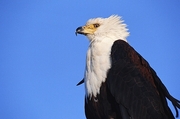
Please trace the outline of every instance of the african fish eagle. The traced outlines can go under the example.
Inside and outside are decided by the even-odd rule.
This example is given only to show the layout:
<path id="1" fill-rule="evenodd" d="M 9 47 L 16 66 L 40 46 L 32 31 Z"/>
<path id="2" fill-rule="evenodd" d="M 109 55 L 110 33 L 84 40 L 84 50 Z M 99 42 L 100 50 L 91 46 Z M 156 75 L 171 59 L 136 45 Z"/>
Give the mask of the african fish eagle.
<path id="1" fill-rule="evenodd" d="M 169 107 L 168 106 L 166 98 L 171 101 L 176 111 L 176 117 L 178 117 L 178 108 L 180 108 L 180 101 L 171 96 L 166 88 L 159 78 L 156 73 L 145 59 L 134 49 L 129 45 L 126 39 L 129 34 L 128 30 L 122 19 L 117 15 L 113 15 L 107 18 L 96 18 L 88 20 L 85 26 L 78 27 L 76 30 L 76 34 L 81 34 L 86 35 L 90 42 L 86 58 L 86 65 L 84 77 L 80 84 L 84 82 L 86 91 L 85 98 L 85 114 L 87 119 L 175 119 Z"/>

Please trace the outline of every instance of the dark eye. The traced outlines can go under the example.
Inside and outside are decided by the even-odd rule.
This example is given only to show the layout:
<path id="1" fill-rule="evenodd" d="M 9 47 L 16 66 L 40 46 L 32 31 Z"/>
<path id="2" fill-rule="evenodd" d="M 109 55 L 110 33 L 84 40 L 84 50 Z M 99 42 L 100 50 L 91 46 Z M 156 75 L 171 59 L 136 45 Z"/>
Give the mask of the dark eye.
<path id="1" fill-rule="evenodd" d="M 99 24 L 94 24 L 95 29 L 96 28 L 100 26 Z"/>

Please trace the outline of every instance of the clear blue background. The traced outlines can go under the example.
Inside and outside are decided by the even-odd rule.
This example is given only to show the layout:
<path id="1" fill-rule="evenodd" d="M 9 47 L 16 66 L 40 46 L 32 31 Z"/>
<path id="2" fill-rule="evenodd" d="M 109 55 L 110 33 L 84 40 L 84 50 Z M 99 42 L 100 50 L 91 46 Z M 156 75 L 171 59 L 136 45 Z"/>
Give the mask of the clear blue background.
<path id="1" fill-rule="evenodd" d="M 168 0 L 164 1 L 152 0 L 138 0 L 134 1 L 130 0 L 103 1 L 91 0 L 93 1 L 73 0 L 46 0 L 42 1 L 34 0 L 1 0 L 0 3 L 0 119 L 84 119 L 84 86 L 82 85 L 76 88 L 76 85 L 83 77 L 85 65 L 85 57 L 88 46 L 88 41 L 86 37 L 79 35 L 75 37 L 75 29 L 80 26 L 84 25 L 89 18 L 100 17 L 108 17 L 113 14 L 118 14 L 123 18 L 128 26 L 130 33 L 128 41 L 151 65 L 155 70 L 172 95 L 177 98 L 180 99 L 180 28 L 180 0 Z M 171 108 L 174 114 L 174 110 L 170 103 Z"/>

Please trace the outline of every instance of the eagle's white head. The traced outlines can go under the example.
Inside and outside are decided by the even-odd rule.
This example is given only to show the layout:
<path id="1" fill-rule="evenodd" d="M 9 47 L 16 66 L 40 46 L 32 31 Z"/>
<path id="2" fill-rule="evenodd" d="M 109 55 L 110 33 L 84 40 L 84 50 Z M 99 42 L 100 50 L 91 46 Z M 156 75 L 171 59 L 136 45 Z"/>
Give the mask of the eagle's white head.
<path id="1" fill-rule="evenodd" d="M 127 28 L 126 27 L 127 25 L 123 23 L 123 21 L 120 16 L 116 15 L 111 15 L 110 17 L 106 18 L 97 18 L 89 19 L 86 24 L 85 26 L 78 27 L 76 30 L 76 34 L 79 33 L 77 34 L 82 34 L 86 36 L 87 36 L 90 41 L 90 42 L 94 40 L 98 37 L 109 37 L 116 40 L 121 39 L 126 41 L 126 37 L 129 36 L 129 33 Z"/>
<path id="2" fill-rule="evenodd" d="M 86 36 L 87 36 L 90 41 L 90 44 L 87 52 L 86 63 L 85 75 L 84 76 L 86 91 L 86 97 L 87 97 L 91 98 L 92 96 L 96 97 L 100 92 L 100 89 L 102 82 L 105 82 L 107 75 L 107 73 L 111 66 L 111 59 L 110 55 L 111 51 L 111 48 L 114 42 L 115 41 L 120 39 L 126 41 L 126 38 L 129 34 L 127 27 L 126 29 L 126 24 L 123 23 L 123 19 L 122 21 L 119 16 L 115 15 L 113 15 L 107 18 L 96 18 L 88 20 L 85 26 L 78 27 L 76 30 L 76 34 L 82 34 Z"/>

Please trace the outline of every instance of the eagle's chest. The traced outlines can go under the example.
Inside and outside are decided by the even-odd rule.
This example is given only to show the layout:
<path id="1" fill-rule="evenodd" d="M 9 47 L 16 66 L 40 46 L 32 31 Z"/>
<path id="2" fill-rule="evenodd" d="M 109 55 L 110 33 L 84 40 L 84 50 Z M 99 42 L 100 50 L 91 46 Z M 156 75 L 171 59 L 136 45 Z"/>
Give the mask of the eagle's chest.
<path id="1" fill-rule="evenodd" d="M 92 43 L 91 43 L 87 52 L 86 64 L 85 77 L 85 78 L 86 96 L 91 97 L 93 95 L 95 98 L 97 94 L 99 94 L 100 89 L 102 82 L 105 82 L 107 76 L 107 72 L 111 66 L 111 60 L 110 55 L 111 51 L 112 43 L 102 42 L 94 42 Z"/>

